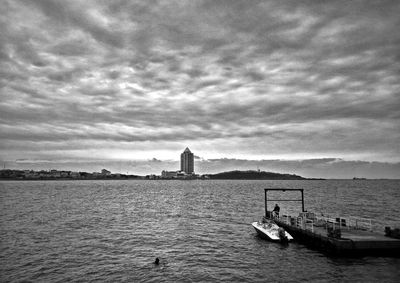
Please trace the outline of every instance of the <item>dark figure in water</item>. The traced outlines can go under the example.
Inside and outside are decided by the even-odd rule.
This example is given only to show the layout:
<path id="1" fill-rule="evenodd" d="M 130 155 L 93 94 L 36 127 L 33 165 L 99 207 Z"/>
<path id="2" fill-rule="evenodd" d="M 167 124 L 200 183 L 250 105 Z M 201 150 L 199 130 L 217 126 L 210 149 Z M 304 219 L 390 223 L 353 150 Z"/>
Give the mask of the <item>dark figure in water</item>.
<path id="1" fill-rule="evenodd" d="M 159 264 L 159 260 L 158 256 L 155 260 L 154 264 L 157 265 Z"/>
<path id="2" fill-rule="evenodd" d="M 273 210 L 275 216 L 278 217 L 279 217 L 280 207 L 279 208 L 278 204 L 276 204 Z"/>

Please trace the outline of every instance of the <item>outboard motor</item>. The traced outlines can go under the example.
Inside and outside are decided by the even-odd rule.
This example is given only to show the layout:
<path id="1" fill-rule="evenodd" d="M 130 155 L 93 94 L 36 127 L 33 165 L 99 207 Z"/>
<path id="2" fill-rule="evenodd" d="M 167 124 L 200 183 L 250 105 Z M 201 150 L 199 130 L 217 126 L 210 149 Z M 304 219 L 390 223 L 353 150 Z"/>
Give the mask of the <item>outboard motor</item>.
<path id="1" fill-rule="evenodd" d="M 284 229 L 280 227 L 278 230 L 278 233 L 281 243 L 287 244 L 288 243 L 288 239 L 287 237 Z"/>

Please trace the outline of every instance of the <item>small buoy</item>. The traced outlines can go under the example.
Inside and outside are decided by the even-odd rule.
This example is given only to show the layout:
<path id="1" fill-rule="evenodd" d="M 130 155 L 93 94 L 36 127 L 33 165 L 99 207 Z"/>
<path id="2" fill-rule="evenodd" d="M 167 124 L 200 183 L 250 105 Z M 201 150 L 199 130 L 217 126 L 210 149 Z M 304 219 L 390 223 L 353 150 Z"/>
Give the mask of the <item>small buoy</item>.
<path id="1" fill-rule="evenodd" d="M 158 256 L 155 260 L 154 264 L 158 265 L 159 264 L 159 260 Z"/>

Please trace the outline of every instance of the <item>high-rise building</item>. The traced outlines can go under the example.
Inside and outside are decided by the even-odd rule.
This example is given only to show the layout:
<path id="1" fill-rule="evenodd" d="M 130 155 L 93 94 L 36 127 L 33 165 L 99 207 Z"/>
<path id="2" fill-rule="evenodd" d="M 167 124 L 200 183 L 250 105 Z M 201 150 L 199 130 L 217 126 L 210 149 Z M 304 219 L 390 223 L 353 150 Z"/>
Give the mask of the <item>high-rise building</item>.
<path id="1" fill-rule="evenodd" d="M 181 171 L 183 171 L 188 174 L 192 174 L 194 171 L 194 157 L 193 153 L 187 147 L 181 155 Z"/>

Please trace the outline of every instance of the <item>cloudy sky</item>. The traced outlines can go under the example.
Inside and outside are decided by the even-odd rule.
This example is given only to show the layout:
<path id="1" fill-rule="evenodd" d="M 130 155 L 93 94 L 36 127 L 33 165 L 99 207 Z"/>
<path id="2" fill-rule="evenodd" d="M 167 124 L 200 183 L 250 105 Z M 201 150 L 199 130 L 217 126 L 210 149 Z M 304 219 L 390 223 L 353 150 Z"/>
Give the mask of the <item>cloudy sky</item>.
<path id="1" fill-rule="evenodd" d="M 0 1 L 0 159 L 6 168 L 59 168 L 85 170 L 98 170 L 104 167 L 115 171 L 141 174 L 160 173 L 160 169 L 177 170 L 180 153 L 188 146 L 197 157 L 195 170 L 200 173 L 220 172 L 226 169 L 257 169 L 289 173 L 304 174 L 308 177 L 348 177 L 365 175 L 386 178 L 400 177 L 400 1 L 247 1 L 220 0 L 118 1 L 25 1 Z"/>

